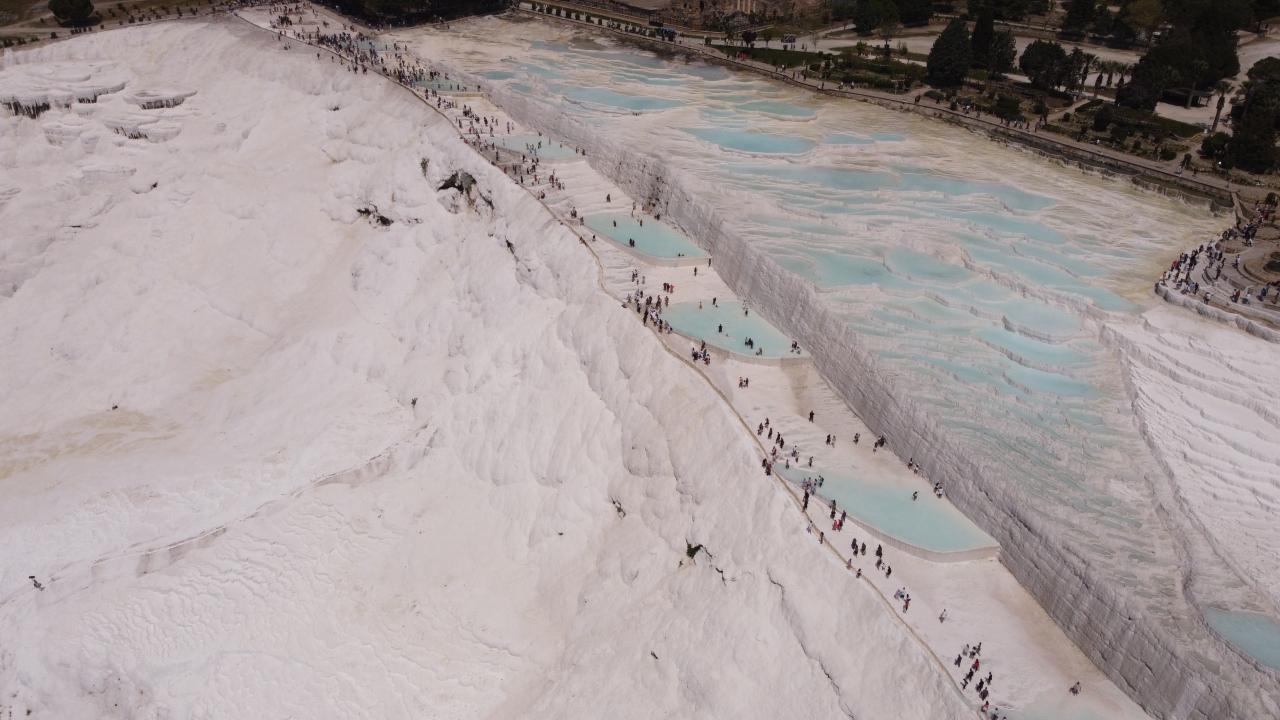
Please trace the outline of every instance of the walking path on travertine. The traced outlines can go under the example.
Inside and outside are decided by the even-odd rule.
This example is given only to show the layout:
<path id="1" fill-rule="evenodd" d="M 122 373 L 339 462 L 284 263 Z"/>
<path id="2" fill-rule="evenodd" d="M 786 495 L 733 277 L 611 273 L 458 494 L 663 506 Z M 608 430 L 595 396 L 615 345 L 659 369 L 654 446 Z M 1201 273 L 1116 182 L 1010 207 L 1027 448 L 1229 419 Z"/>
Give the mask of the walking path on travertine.
<path id="1" fill-rule="evenodd" d="M 1008 710 L 1010 718 L 1074 713 L 1080 717 L 1118 718 L 1146 716 L 1072 645 L 1033 599 L 994 558 L 951 562 L 922 559 L 888 546 L 886 539 L 851 522 L 840 532 L 831 532 L 825 505 L 816 497 L 809 505 L 809 518 L 796 520 L 811 526 L 817 542 L 820 531 L 833 555 L 832 562 L 849 563 L 849 540 L 855 536 L 868 545 L 868 555 L 852 563 L 851 573 L 861 569 L 864 586 L 884 599 L 886 610 L 897 615 L 906 629 L 928 647 L 942 672 L 949 673 L 958 688 L 969 659 L 956 669 L 953 660 L 965 644 L 983 643 L 981 671 L 964 692 L 975 709 L 982 704 L 975 695 L 976 679 L 994 673 L 992 709 Z M 892 446 L 873 455 L 870 447 L 875 435 L 838 398 L 809 362 L 776 364 L 713 351 L 710 367 L 689 361 L 687 339 L 674 334 L 659 335 L 672 353 L 697 369 L 743 420 L 743 431 L 755 438 L 754 426 L 764 418 L 828 467 L 854 467 L 901 486 L 904 493 L 921 490 L 921 502 L 940 502 L 928 494 L 929 482 L 906 469 L 905 461 L 892 455 Z M 595 238 L 575 217 L 606 209 L 629 210 L 633 199 L 593 169 L 582 155 L 566 159 L 541 161 L 538 185 L 523 186 L 580 237 L 599 262 L 601 286 L 618 300 L 636 291 L 632 270 L 642 275 L 645 294 L 656 294 L 665 282 L 675 284 L 672 303 L 737 299 L 711 267 L 699 262 L 696 278 L 690 265 L 674 267 L 650 262 L 604 238 Z M 532 133 L 482 96 L 468 93 L 438 108 L 474 147 L 476 137 L 467 133 L 472 123 L 463 108 L 480 117 L 497 118 L 497 128 L 512 126 L 514 135 Z M 294 36 L 318 31 L 323 20 L 330 23 L 323 31 L 370 32 L 324 10 L 304 5 L 286 34 Z M 240 17 L 272 31 L 275 14 L 264 8 L 239 12 Z M 886 544 L 885 558 L 894 571 L 888 579 L 874 569 L 874 549 L 876 543 Z M 891 598 L 903 586 L 913 599 L 907 613 Z M 433 108 L 450 94 L 413 91 Z M 837 447 L 816 451 L 824 434 L 833 432 L 838 436 Z M 799 510 L 799 491 L 774 474 L 773 479 L 795 499 Z M 500 167 L 520 160 L 516 153 L 497 151 Z M 424 67 L 449 73 L 446 65 L 415 57 Z M 1071 696 L 1066 689 L 1078 680 L 1085 687 L 1081 696 Z M 564 189 L 559 190 L 544 181 L 553 171 Z M 737 377 L 750 377 L 749 389 L 737 389 Z M 853 432 L 862 432 L 863 442 L 856 447 L 851 443 Z M 814 424 L 807 421 L 808 409 L 816 412 Z M 388 43 L 399 42 L 394 33 L 385 36 Z M 492 161 L 495 150 L 487 149 L 482 154 Z M 947 621 L 937 620 L 945 608 Z"/>

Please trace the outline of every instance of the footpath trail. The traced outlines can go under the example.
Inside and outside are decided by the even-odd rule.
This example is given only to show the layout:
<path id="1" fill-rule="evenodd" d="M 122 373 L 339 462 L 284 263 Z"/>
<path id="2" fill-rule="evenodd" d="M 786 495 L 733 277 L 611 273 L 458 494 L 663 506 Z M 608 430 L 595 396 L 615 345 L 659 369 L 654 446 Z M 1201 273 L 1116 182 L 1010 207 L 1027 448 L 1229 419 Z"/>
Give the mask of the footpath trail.
<path id="1" fill-rule="evenodd" d="M 1083 717 L 1140 718 L 1147 717 L 1072 644 L 1033 599 L 999 563 L 996 550 L 947 557 L 915 552 L 863 523 L 847 522 L 842 531 L 833 531 L 825 502 L 815 496 L 804 514 L 800 489 L 775 473 L 767 477 L 794 500 L 799 522 L 830 551 L 832 561 L 861 576 L 861 587 L 876 595 L 907 632 L 921 642 L 976 713 L 983 703 L 977 696 L 976 679 L 992 672 L 991 709 L 1008 718 L 1060 716 L 1065 710 Z M 475 80 L 458 75 L 443 60 L 412 54 L 419 30 L 381 35 L 316 6 L 293 4 L 245 9 L 236 13 L 244 20 L 283 37 L 282 51 L 316 33 L 358 32 L 371 38 L 383 64 L 440 72 L 454 90 L 434 90 L 400 84 L 446 118 L 464 140 L 542 202 L 549 212 L 575 233 L 597 263 L 600 287 L 639 322 L 643 316 L 622 301 L 629 296 L 670 296 L 670 303 L 738 300 L 714 271 L 714 261 L 685 259 L 675 261 L 649 257 L 594 233 L 583 224 L 583 216 L 606 211 L 644 213 L 643 208 L 577 153 L 533 162 L 535 156 L 495 146 L 504 136 L 541 137 L 488 100 Z M 888 447 L 873 454 L 874 432 L 843 404 L 807 359 L 775 363 L 713 349 L 711 364 L 694 363 L 689 355 L 691 340 L 675 333 L 655 332 L 656 337 L 675 356 L 697 371 L 734 411 L 764 459 L 769 451 L 754 429 L 765 418 L 821 466 L 851 469 L 909 493 L 920 490 L 921 502 L 947 503 L 930 495 L 930 481 L 912 472 Z M 953 661 L 963 646 L 982 642 L 981 671 L 965 689 L 960 682 L 972 659 L 957 668 Z M 321 63 L 341 60 L 347 71 L 363 68 L 359 60 L 313 44 Z M 884 561 L 893 568 L 891 578 L 875 568 L 875 546 L 884 545 Z M 868 555 L 851 556 L 850 545 L 854 537 L 868 546 Z M 912 596 L 909 610 L 893 597 L 901 587 Z M 1066 689 L 1078 680 L 1086 691 L 1074 697 Z M 286 29 L 274 26 L 282 12 L 293 22 Z M 825 445 L 825 435 L 837 435 L 835 447 Z M 737 378 L 750 377 L 749 388 L 738 387 Z M 862 433 L 862 443 L 852 444 L 853 433 Z"/>

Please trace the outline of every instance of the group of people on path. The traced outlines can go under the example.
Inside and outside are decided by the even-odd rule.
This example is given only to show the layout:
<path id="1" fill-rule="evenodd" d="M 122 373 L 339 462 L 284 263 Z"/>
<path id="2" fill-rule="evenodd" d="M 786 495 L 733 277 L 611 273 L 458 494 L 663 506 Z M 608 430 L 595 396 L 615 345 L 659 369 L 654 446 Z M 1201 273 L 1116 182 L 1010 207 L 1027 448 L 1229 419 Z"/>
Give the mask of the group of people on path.
<path id="1" fill-rule="evenodd" d="M 625 296 L 622 304 L 623 308 L 634 308 L 642 320 L 642 325 L 648 326 L 651 321 L 656 331 L 660 333 L 671 334 L 673 330 L 670 324 L 662 318 L 662 310 L 670 304 L 670 295 L 665 296 L 646 293 L 643 287 L 646 279 L 639 271 L 632 269 L 631 280 L 636 286 L 635 290 Z M 706 365 L 710 362 L 709 354 L 704 354 Z M 700 358 L 697 350 L 694 356 L 695 363 Z M 705 343 L 703 343 L 702 351 L 705 351 Z"/>
<path id="2" fill-rule="evenodd" d="M 981 668 L 981 661 L 982 641 L 973 646 L 965 644 L 960 653 L 956 657 L 954 664 L 956 668 L 963 668 L 968 660 L 972 660 L 960 684 L 962 690 L 966 690 Z M 984 703 L 982 707 L 984 714 L 988 711 L 990 706 L 988 701 L 993 681 L 993 672 L 988 671 L 985 679 L 979 676 L 975 688 L 975 692 Z"/>
<path id="3" fill-rule="evenodd" d="M 406 84 L 439 79 L 439 74 L 406 62 L 397 54 L 398 65 L 389 73 L 384 62 L 372 45 L 365 46 L 365 37 L 344 31 L 322 41 L 316 40 L 351 58 L 354 64 L 373 65 Z M 664 283 L 662 289 L 666 297 L 644 292 L 644 276 L 634 269 L 631 278 L 636 287 L 626 297 L 622 305 L 634 308 L 646 326 L 651 320 L 659 332 L 671 333 L 671 326 L 661 318 L 662 309 L 669 305 L 674 283 Z M 513 129 L 508 122 L 504 127 L 496 117 L 480 116 L 464 105 L 462 115 L 468 122 L 465 126 L 459 118 L 459 129 L 475 144 L 482 144 L 503 128 L 509 134 Z M 523 184 L 525 176 L 532 177 L 536 186 L 542 179 L 538 169 L 540 142 L 527 144 L 519 166 L 513 164 L 505 169 Z M 768 418 L 757 426 L 757 433 L 771 440 L 771 453 L 760 461 L 769 476 L 779 450 L 786 450 L 786 439 L 770 425 Z M 824 486 L 825 478 L 820 475 L 804 480 L 802 507 L 807 511 L 811 496 Z M 855 558 L 868 555 L 868 545 L 854 537 L 850 544 L 851 555 L 846 564 L 860 578 L 863 570 L 853 565 Z M 829 504 L 829 516 L 835 532 L 842 532 L 849 513 L 833 500 Z M 973 660 L 961 688 L 967 688 L 980 666 L 981 643 L 974 648 L 964 648 Z M 893 569 L 886 560 L 883 545 L 875 546 L 875 567 L 888 578 L 892 576 Z M 988 711 L 987 697 L 991 691 L 992 673 L 988 672 L 986 677 L 978 680 L 976 691 L 984 702 L 983 713 Z M 692 359 L 710 365 L 710 355 L 704 341 L 691 351 Z M 902 602 L 902 611 L 907 613 L 913 598 L 903 586 L 895 592 L 894 599 Z M 552 173 L 548 180 L 553 189 L 565 190 L 563 183 Z M 872 452 L 887 445 L 887 439 L 882 436 L 876 440 Z M 825 445 L 835 447 L 835 434 L 826 434 Z M 498 147 L 491 142 L 484 149 L 495 150 L 495 165 L 499 160 Z M 793 443 L 790 455 L 798 460 L 800 450 Z M 748 378 L 739 378 L 739 387 L 746 388 L 750 382 Z M 919 468 L 912 458 L 908 466 L 918 474 Z M 790 351 L 799 353 L 799 343 L 792 342 Z M 825 532 L 818 531 L 818 542 L 825 542 Z M 747 347 L 755 347 L 754 339 L 746 338 Z M 1078 683 L 1071 688 L 1072 694 L 1080 692 Z M 946 619 L 945 609 L 939 616 L 940 623 Z M 861 433 L 855 433 L 854 444 L 858 444 Z M 956 666 L 961 667 L 962 657 L 957 655 Z M 814 413 L 809 411 L 808 420 L 814 422 Z M 436 95 L 442 110 L 445 102 Z"/>
<path id="4" fill-rule="evenodd" d="M 1274 216 L 1275 206 L 1259 202 L 1255 207 L 1255 217 L 1248 222 L 1238 221 L 1236 225 L 1223 231 L 1215 241 L 1203 243 L 1189 251 L 1181 253 L 1155 283 L 1155 289 L 1158 293 L 1162 287 L 1171 287 L 1181 294 L 1199 297 L 1206 305 L 1213 301 L 1213 285 L 1222 279 L 1228 255 L 1232 256 L 1232 268 L 1239 277 L 1230 281 L 1224 291 L 1230 303 L 1248 305 L 1256 301 L 1262 307 L 1270 297 L 1271 306 L 1280 306 L 1280 280 L 1258 285 L 1240 283 L 1248 279 L 1241 271 L 1241 254 L 1244 248 L 1253 246 L 1262 224 Z M 1241 247 L 1239 251 L 1231 251 L 1226 244 L 1239 239 Z M 1202 291 L 1202 281 L 1211 285 Z"/>

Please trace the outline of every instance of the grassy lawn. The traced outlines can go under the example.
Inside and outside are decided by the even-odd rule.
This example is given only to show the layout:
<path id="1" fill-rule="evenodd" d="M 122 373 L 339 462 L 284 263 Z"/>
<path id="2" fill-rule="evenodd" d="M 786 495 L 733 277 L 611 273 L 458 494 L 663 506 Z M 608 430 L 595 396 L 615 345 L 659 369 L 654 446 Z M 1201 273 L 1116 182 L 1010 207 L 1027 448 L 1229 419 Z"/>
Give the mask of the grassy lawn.
<path id="1" fill-rule="evenodd" d="M 927 61 L 928 53 L 908 52 L 904 53 L 895 46 L 892 46 L 892 57 L 896 59 L 903 59 L 923 62 Z M 883 41 L 865 42 L 864 49 L 868 56 L 874 55 L 878 57 L 882 55 Z M 849 45 L 833 48 L 838 52 L 856 54 L 857 50 L 857 45 Z"/>
<path id="2" fill-rule="evenodd" d="M 1132 133 L 1140 133 L 1162 137 L 1172 137 L 1181 140 L 1187 140 L 1200 134 L 1202 130 L 1199 126 L 1164 117 L 1149 111 L 1137 110 L 1113 105 L 1109 100 L 1094 99 L 1081 106 L 1077 111 L 1077 115 L 1086 116 L 1090 119 L 1105 106 L 1109 106 L 1113 124 L 1125 127 Z"/>
<path id="3" fill-rule="evenodd" d="M 753 59 L 776 66 L 791 67 L 807 67 L 828 61 L 832 63 L 828 80 L 832 82 L 847 82 L 858 86 L 897 91 L 905 91 L 922 81 L 925 71 L 924 66 L 873 57 L 859 57 L 851 53 L 843 53 L 838 55 L 760 47 L 751 48 L 729 45 L 714 45 L 717 49 L 731 57 L 743 53 Z"/>
<path id="4" fill-rule="evenodd" d="M 1149 112 L 1117 107 L 1106 100 L 1096 99 L 1088 102 L 1046 129 L 1079 140 L 1089 141 L 1147 159 L 1170 161 L 1194 149 L 1194 139 L 1203 132 L 1198 126 L 1159 116 Z M 1101 119 L 1098 114 L 1106 114 Z"/>
<path id="5" fill-rule="evenodd" d="M 741 53 L 745 54 L 752 59 L 772 65 L 790 67 L 802 66 L 822 62 L 824 56 L 820 53 L 788 50 L 784 50 L 780 48 L 750 47 L 717 44 L 712 46 L 729 56 L 734 57 Z"/>

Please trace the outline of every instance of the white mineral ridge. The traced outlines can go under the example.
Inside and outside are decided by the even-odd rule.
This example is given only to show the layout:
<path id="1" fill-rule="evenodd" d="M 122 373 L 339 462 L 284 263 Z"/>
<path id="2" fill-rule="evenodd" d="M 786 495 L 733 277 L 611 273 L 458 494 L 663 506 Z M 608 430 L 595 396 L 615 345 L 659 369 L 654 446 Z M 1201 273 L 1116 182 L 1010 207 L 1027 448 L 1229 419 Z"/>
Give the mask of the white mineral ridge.
<path id="1" fill-rule="evenodd" d="M 1039 460 L 1069 458 L 1067 480 L 1038 496 L 1044 468 L 1013 465 L 1004 442 L 1018 438 L 1026 421 L 1015 414 L 997 418 L 977 444 L 928 405 L 929 393 L 963 389 L 963 378 L 931 388 L 875 355 L 897 341 L 855 331 L 841 315 L 840 291 L 823 290 L 780 264 L 768 249 L 742 232 L 744 210 L 770 201 L 763 187 L 745 195 L 705 178 L 691 154 L 665 145 L 664 127 L 681 127 L 705 100 L 683 83 L 643 92 L 677 97 L 676 110 L 621 115 L 606 122 L 526 78 L 492 83 L 480 75 L 488 95 L 522 122 L 588 151 L 589 162 L 634 197 L 659 199 L 664 220 L 675 222 L 714 254 L 716 270 L 738 296 L 807 348 L 821 373 L 871 428 L 891 438 L 898 457 L 926 458 L 930 478 L 945 482 L 949 498 L 1002 544 L 1001 560 L 1090 659 L 1153 714 L 1171 719 L 1280 717 L 1280 675 L 1223 641 L 1206 625 L 1205 607 L 1258 611 L 1275 617 L 1280 608 L 1280 417 L 1271 401 L 1280 382 L 1277 344 L 1169 305 L 1150 295 L 1151 282 L 1182 249 L 1211 240 L 1225 221 L 1106 179 L 1051 168 L 1046 162 L 909 115 L 889 116 L 917 139 L 912 150 L 965 179 L 1006 173 L 1013 186 L 1033 188 L 1074 211 L 1073 225 L 1105 235 L 1150 264 L 1114 281 L 1114 289 L 1136 304 L 1135 312 L 1109 313 L 1007 275 L 989 277 L 1071 315 L 1108 356 L 1107 401 L 1123 433 L 1114 447 L 1081 446 L 1071 427 L 1050 428 L 1038 441 Z M 422 27 L 391 35 L 451 70 L 518 68 L 526 47 L 596 43 L 610 50 L 616 41 L 557 23 L 484 18 L 453 25 L 448 31 Z M 850 128 L 864 115 L 884 125 L 884 111 L 852 104 Z M 1056 340 L 1048 329 L 1013 324 L 1006 318 L 1003 325 L 1026 335 Z M 572 80 L 598 88 L 612 82 L 597 69 Z M 774 119 L 751 128 L 771 131 L 796 122 Z M 1105 518 L 1078 508 L 1086 502 L 1115 513 Z M 1075 504 L 1060 501 L 1059 490 L 1081 491 Z M 923 246 L 921 239 L 903 236 L 893 242 Z M 532 83 L 533 92 L 517 90 L 516 81 Z M 892 154 L 874 160 L 892 166 Z"/>
<path id="2" fill-rule="evenodd" d="M 391 83 L 343 71 L 300 46 L 285 52 L 271 35 L 231 20 L 169 23 L 89 35 L 2 58 L 0 96 L 64 99 L 79 89 L 109 89 L 96 103 L 52 107 L 39 118 L 0 117 L 0 399 L 0 717 L 103 718 L 822 717 L 971 718 L 948 681 L 870 587 L 856 583 L 805 533 L 790 500 L 759 469 L 745 433 L 716 395 L 599 289 L 593 259 L 539 204 L 463 146 L 446 122 Z M 433 189 L 457 168 L 473 174 L 495 210 Z M 147 91 L 186 100 L 178 107 L 140 108 Z M 377 228 L 356 212 L 372 204 L 395 224 Z M 132 127 L 180 130 L 146 138 L 117 132 L 132 117 Z M 686 541 L 707 549 L 686 563 Z"/>

